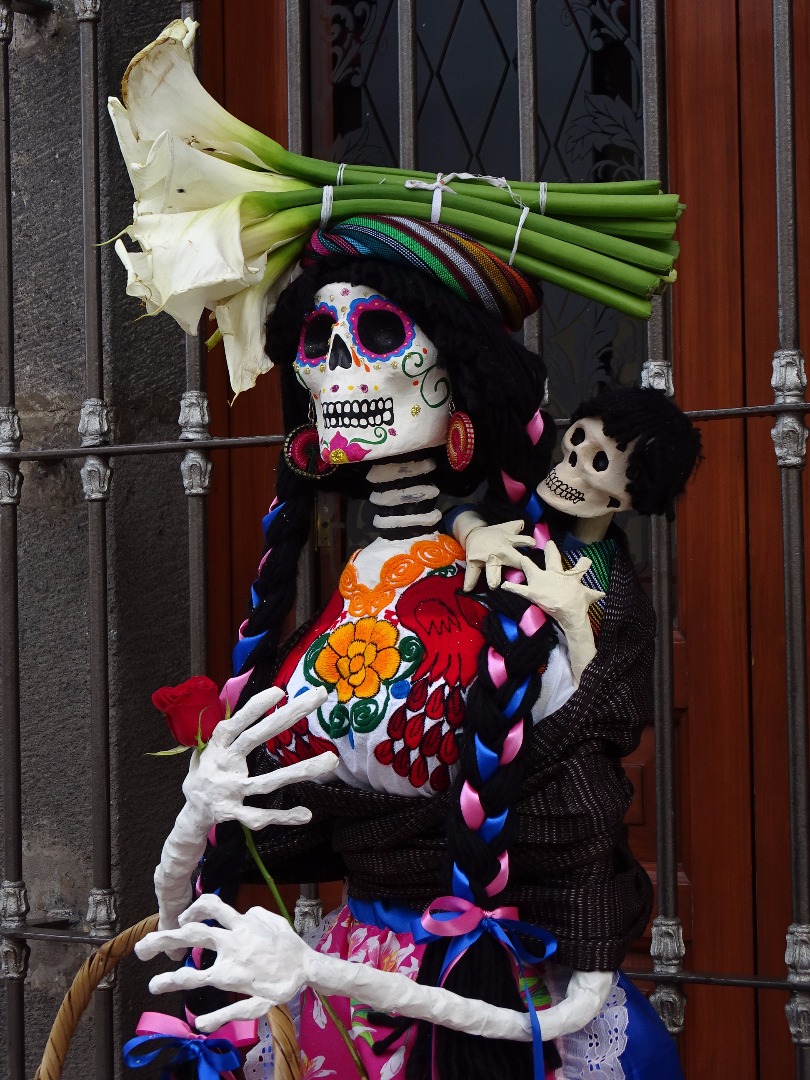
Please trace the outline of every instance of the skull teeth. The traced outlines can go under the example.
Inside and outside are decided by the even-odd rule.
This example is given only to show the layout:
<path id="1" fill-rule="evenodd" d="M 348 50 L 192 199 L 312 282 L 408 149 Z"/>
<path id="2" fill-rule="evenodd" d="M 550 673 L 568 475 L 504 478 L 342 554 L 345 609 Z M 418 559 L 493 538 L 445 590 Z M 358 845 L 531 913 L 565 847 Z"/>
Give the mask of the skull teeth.
<path id="1" fill-rule="evenodd" d="M 325 428 L 366 428 L 381 425 L 391 426 L 394 421 L 393 398 L 381 399 L 324 402 L 322 406 L 323 424 Z"/>
<path id="2" fill-rule="evenodd" d="M 562 499 L 576 504 L 585 500 L 585 494 L 581 491 L 567 484 L 558 477 L 556 470 L 552 470 L 545 482 L 546 486 L 556 495 Z"/>

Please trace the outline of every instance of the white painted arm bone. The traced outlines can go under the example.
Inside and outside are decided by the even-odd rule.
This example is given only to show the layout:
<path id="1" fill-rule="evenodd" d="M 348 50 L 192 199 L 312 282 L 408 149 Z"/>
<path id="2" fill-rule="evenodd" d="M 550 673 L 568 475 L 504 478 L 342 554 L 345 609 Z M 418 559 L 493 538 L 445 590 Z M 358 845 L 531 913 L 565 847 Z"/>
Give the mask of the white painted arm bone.
<path id="1" fill-rule="evenodd" d="M 263 720 L 259 719 L 285 695 L 281 689 L 272 688 L 253 697 L 234 715 L 218 724 L 205 748 L 193 751 L 188 774 L 181 788 L 186 800 L 164 845 L 154 879 L 159 908 L 159 928 L 166 929 L 177 927 L 179 914 L 188 906 L 191 896 L 190 877 L 204 851 L 209 830 L 216 824 L 235 819 L 254 831 L 272 824 L 294 825 L 307 823 L 311 817 L 310 810 L 299 806 L 285 811 L 261 809 L 244 805 L 245 796 L 269 794 L 289 784 L 322 777 L 334 769 L 339 761 L 334 754 L 324 754 L 258 777 L 249 777 L 246 758 L 251 751 L 316 709 L 326 697 L 325 689 L 318 688 L 294 698 Z"/>
<path id="2" fill-rule="evenodd" d="M 463 511 L 453 522 L 453 531 L 456 538 L 464 547 L 466 564 L 464 590 L 469 592 L 474 588 L 482 570 L 486 572 L 487 585 L 492 589 L 497 588 L 501 581 L 502 566 L 521 568 L 519 547 L 534 547 L 535 542 L 533 538 L 522 533 L 523 523 L 519 520 L 488 526 L 475 511 Z"/>
<path id="3" fill-rule="evenodd" d="M 256 906 L 242 916 L 211 893 L 201 897 L 182 915 L 180 929 L 150 934 L 135 947 L 140 959 L 151 959 L 159 953 L 200 946 L 217 952 L 215 963 L 204 971 L 185 966 L 177 971 L 154 976 L 149 985 L 152 993 L 197 989 L 210 984 L 248 997 L 197 1019 L 199 1029 L 210 1032 L 229 1020 L 259 1018 L 273 1005 L 284 1003 L 308 986 L 325 996 L 347 995 L 378 1010 L 430 1021 L 459 1031 L 491 1038 L 532 1041 L 529 1015 L 454 994 L 446 989 L 422 985 L 397 972 L 388 972 L 318 953 L 305 944 L 283 918 Z M 552 1039 L 581 1028 L 599 1013 L 612 984 L 611 972 L 573 972 L 565 999 L 540 1015 L 543 1039 Z M 221 925 L 216 928 L 194 920 L 214 920 Z"/>
<path id="4" fill-rule="evenodd" d="M 566 636 L 573 677 L 578 684 L 585 668 L 597 653 L 587 610 L 593 602 L 603 598 L 605 594 L 582 584 L 582 578 L 591 566 L 591 560 L 582 556 L 571 569 L 564 570 L 560 553 L 556 545 L 550 540 L 544 549 L 546 569 L 542 570 L 529 559 L 521 557 L 521 568 L 526 578 L 526 584 L 504 582 L 502 588 L 529 599 L 557 621 Z"/>

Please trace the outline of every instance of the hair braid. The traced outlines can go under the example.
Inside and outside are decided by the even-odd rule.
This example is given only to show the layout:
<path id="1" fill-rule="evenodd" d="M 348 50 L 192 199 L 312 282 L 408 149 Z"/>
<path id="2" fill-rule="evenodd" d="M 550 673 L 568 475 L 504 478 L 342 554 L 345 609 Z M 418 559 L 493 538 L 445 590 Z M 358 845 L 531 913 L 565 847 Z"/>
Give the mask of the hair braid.
<path id="1" fill-rule="evenodd" d="M 515 830 L 513 807 L 521 786 L 532 710 L 541 690 L 541 671 L 557 638 L 541 609 L 499 588 L 486 596 L 489 612 L 484 625 L 485 648 L 479 656 L 478 677 L 468 697 L 456 790 L 458 795 L 447 821 L 448 850 L 452 861 L 452 893 L 488 911 L 499 905 L 509 883 L 509 845 Z M 497 481 L 491 485 L 485 505 L 490 517 L 503 520 L 505 506 L 533 526 L 538 552 L 549 538 L 546 526 L 541 522 L 542 506 L 533 490 L 538 476 L 544 475 L 555 427 L 538 411 L 510 429 L 526 431 L 523 440 L 513 437 Z M 476 1080 L 491 1077 L 508 1079 L 531 1071 L 532 1049 L 531 1044 L 495 1043 L 439 1027 L 431 1031 L 439 1061 L 452 1063 L 443 1068 L 443 1080 Z M 487 934 L 482 934 L 450 969 L 442 985 L 453 992 L 483 998 L 493 1004 L 526 1011 L 515 981 L 512 960 L 504 948 Z M 422 1023 L 407 1069 L 407 1080 L 425 1080 L 430 1074 L 431 1026 Z M 418 976 L 421 982 L 437 984 L 448 945 L 445 940 L 429 944 Z M 546 1048 L 548 1064 L 559 1062 L 550 1046 Z"/>

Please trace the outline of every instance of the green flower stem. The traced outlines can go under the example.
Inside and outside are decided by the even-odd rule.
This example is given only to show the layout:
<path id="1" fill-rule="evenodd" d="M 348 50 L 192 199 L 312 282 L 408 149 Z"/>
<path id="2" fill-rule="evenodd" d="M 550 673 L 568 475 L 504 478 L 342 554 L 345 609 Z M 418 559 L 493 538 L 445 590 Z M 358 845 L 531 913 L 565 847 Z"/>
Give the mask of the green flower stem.
<path id="1" fill-rule="evenodd" d="M 573 271 L 637 295 L 649 297 L 661 287 L 662 274 L 653 274 L 605 255 L 524 227 L 520 237 L 520 250 L 531 257 L 542 260 L 550 265 Z M 320 219 L 320 206 L 312 204 L 280 212 L 265 221 L 246 227 L 241 234 L 246 255 L 265 250 L 317 226 Z M 333 213 L 334 218 L 373 213 L 382 214 L 403 214 L 429 221 L 431 212 L 430 201 L 423 198 L 427 193 L 419 191 L 402 191 L 397 199 L 375 199 L 372 206 L 366 194 L 358 200 L 346 197 L 353 189 L 347 189 L 334 204 L 340 207 L 340 215 Z M 442 207 L 441 222 L 466 231 L 485 244 L 497 244 L 511 251 L 517 222 L 508 223 L 478 214 L 452 209 L 446 200 Z M 276 197 L 279 202 L 295 197 L 308 198 L 307 193 L 292 193 Z"/>
<path id="2" fill-rule="evenodd" d="M 248 827 L 243 824 L 241 826 L 248 850 L 261 876 L 271 893 L 280 913 L 292 927 L 293 921 L 279 892 L 273 878 L 270 874 L 257 850 L 253 833 Z"/>
<path id="3" fill-rule="evenodd" d="M 320 185 L 336 183 L 339 165 L 288 151 L 265 137 L 260 148 L 252 147 L 275 171 Z M 660 181 L 653 179 L 645 180 L 586 184 L 549 182 L 547 186 L 548 193 L 603 194 L 657 195 L 660 191 Z M 414 179 L 429 183 L 435 182 L 436 173 L 426 171 L 361 165 L 347 165 L 343 171 L 342 183 L 347 184 Z M 537 182 L 507 181 L 513 190 L 537 192 Z M 476 181 L 452 181 L 468 185 Z M 480 185 L 485 185 L 487 181 L 477 181 Z M 272 151 L 267 145 L 273 142 Z"/>
<path id="4" fill-rule="evenodd" d="M 558 220 L 569 220 L 569 223 L 597 231 L 638 241 L 645 244 L 649 241 L 671 240 L 674 235 L 677 223 L 672 221 L 633 219 L 601 218 L 585 218 L 567 219 L 563 217 Z"/>
<path id="5" fill-rule="evenodd" d="M 587 298 L 613 308 L 634 318 L 649 319 L 651 312 L 651 300 L 631 294 L 609 284 L 591 279 L 518 252 L 513 261 L 514 267 L 529 276 L 567 289 Z M 511 250 L 492 244 L 489 249 L 504 261 L 508 261 Z"/>
<path id="6" fill-rule="evenodd" d="M 256 847 L 252 831 L 243 824 L 241 826 L 249 852 L 261 876 L 268 887 L 278 907 L 279 912 L 293 928 L 293 921 L 279 893 L 275 882 L 266 867 Z M 348 1051 L 351 1056 L 361 1080 L 369 1080 L 367 1071 L 345 1027 L 334 1011 L 328 999 L 319 993 L 315 992 L 325 1011 L 334 1024 Z"/>

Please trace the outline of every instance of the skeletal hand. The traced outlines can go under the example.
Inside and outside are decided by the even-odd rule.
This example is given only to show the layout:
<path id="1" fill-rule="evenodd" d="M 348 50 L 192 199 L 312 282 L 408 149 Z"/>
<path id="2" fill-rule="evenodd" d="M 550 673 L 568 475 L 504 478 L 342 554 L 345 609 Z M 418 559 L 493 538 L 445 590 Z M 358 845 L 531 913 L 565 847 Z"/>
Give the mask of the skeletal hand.
<path id="1" fill-rule="evenodd" d="M 248 775 L 247 754 L 317 709 L 328 696 L 323 688 L 313 689 L 292 699 L 269 716 L 259 719 L 283 698 L 285 691 L 274 687 L 253 697 L 230 718 L 219 722 L 204 750 L 193 752 L 188 774 L 182 788 L 187 804 L 193 807 L 201 825 L 206 825 L 206 832 L 215 824 L 230 820 L 238 821 L 252 830 L 260 830 L 271 824 L 304 824 L 312 818 L 310 811 L 302 807 L 285 810 L 264 810 L 243 805 L 247 796 L 270 794 L 287 785 L 324 776 L 338 765 L 337 755 L 323 754 L 254 778 Z"/>
<path id="2" fill-rule="evenodd" d="M 474 528 L 468 533 L 464 542 L 466 563 L 464 590 L 469 592 L 474 588 L 482 570 L 485 570 L 488 588 L 494 589 L 500 585 L 502 569 L 505 566 L 521 569 L 522 557 L 518 549 L 534 547 L 535 542 L 533 538 L 522 533 L 523 522 L 518 520 L 490 526 L 481 525 Z"/>
<path id="3" fill-rule="evenodd" d="M 206 985 L 248 996 L 214 1012 L 197 1017 L 195 1024 L 201 1031 L 211 1031 L 232 1020 L 260 1018 L 273 1006 L 284 1003 L 299 993 L 307 983 L 307 971 L 313 952 L 282 917 L 258 906 L 241 915 L 213 894 L 206 894 L 197 899 L 180 918 L 180 928 L 150 933 L 134 948 L 141 960 L 149 960 L 163 951 L 173 957 L 189 948 L 200 947 L 217 952 L 214 964 L 203 971 L 186 965 L 176 971 L 157 975 L 149 982 L 150 991 L 155 994 L 180 990 L 196 990 Z M 219 926 L 206 925 L 203 920 L 214 920 Z"/>
<path id="4" fill-rule="evenodd" d="M 505 581 L 501 587 L 529 599 L 557 621 L 565 632 L 588 624 L 588 608 L 592 603 L 603 598 L 605 593 L 582 584 L 582 578 L 591 566 L 591 560 L 582 555 L 571 569 L 564 569 L 560 553 L 554 542 L 549 541 L 544 549 L 546 568 L 542 570 L 526 557 L 520 557 L 520 567 L 526 578 L 526 585 Z"/>
<path id="5" fill-rule="evenodd" d="M 325 700 L 326 691 L 319 687 L 296 697 L 267 717 L 259 719 L 282 699 L 284 692 L 276 687 L 254 696 L 232 716 L 218 724 L 205 748 L 193 751 L 188 773 L 182 788 L 186 801 L 163 848 L 160 863 L 155 872 L 155 888 L 159 906 L 160 930 L 178 926 L 178 918 L 190 900 L 190 877 L 205 848 L 207 835 L 214 825 L 234 819 L 255 832 L 273 824 L 286 825 L 307 824 L 312 813 L 302 805 L 286 810 L 267 810 L 244 805 L 245 797 L 270 794 L 287 785 L 323 777 L 337 767 L 338 759 L 335 754 L 323 754 L 260 776 L 249 777 L 246 757 L 251 751 L 311 713 Z"/>

